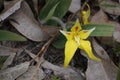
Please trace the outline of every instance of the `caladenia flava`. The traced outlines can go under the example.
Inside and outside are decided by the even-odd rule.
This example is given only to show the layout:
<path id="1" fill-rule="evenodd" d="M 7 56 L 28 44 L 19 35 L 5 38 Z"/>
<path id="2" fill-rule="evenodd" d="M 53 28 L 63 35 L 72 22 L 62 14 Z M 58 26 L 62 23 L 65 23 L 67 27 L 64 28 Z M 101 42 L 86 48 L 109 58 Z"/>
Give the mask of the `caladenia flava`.
<path id="1" fill-rule="evenodd" d="M 90 41 L 86 40 L 91 33 L 92 32 L 96 29 L 94 28 L 93 28 L 89 30 L 82 30 L 82 28 L 80 24 L 78 18 L 75 23 L 71 29 L 71 31 L 67 31 L 61 30 L 59 31 L 65 36 L 67 40 L 65 46 L 65 56 L 64 63 L 64 67 L 67 67 L 69 64 L 75 53 L 78 48 L 79 48 L 83 50 L 88 54 L 89 58 L 91 58 L 91 59 L 96 61 L 100 61 L 100 59 L 95 56 L 94 55 L 92 51 L 92 49 Z"/>
<path id="2" fill-rule="evenodd" d="M 85 10 L 81 11 L 81 14 L 80 15 L 82 19 L 84 25 L 85 24 L 89 24 L 90 22 L 89 21 L 90 11 L 90 7 L 86 2 L 86 4 L 88 8 L 85 12 Z"/>

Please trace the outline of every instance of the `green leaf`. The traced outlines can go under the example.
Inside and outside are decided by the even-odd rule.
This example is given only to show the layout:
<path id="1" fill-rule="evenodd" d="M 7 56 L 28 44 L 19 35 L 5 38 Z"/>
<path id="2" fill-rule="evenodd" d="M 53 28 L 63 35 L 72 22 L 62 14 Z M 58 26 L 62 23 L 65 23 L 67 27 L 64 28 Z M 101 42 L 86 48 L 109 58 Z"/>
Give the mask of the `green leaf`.
<path id="1" fill-rule="evenodd" d="M 44 22 L 48 21 L 53 15 L 56 8 L 59 3 L 57 3 L 50 11 L 46 17 L 43 21 Z"/>
<path id="2" fill-rule="evenodd" d="M 103 3 L 105 4 L 100 4 L 101 7 L 110 8 L 111 7 L 112 8 L 119 7 L 120 9 L 120 5 L 111 4 L 107 4 Z"/>
<path id="3" fill-rule="evenodd" d="M 89 35 L 92 36 L 112 36 L 114 29 L 114 27 L 110 24 L 90 24 L 86 25 L 83 25 L 82 28 L 87 30 L 95 27 L 96 29 Z"/>
<path id="4" fill-rule="evenodd" d="M 12 32 L 3 30 L 0 30 L 0 41 L 9 41 L 7 40 L 14 41 L 26 41 L 26 38 L 22 37 L 22 36 Z"/>
<path id="5" fill-rule="evenodd" d="M 64 48 L 66 41 L 66 37 L 65 39 L 64 35 L 60 34 L 56 39 L 53 44 L 52 44 L 55 48 L 60 49 Z"/>
<path id="6" fill-rule="evenodd" d="M 56 8 L 54 15 L 56 17 L 60 18 L 60 19 L 65 15 L 68 10 L 72 0 L 60 0 L 60 2 Z"/>
<path id="7" fill-rule="evenodd" d="M 63 18 L 64 14 L 65 15 L 69 8 L 72 0 L 60 0 L 60 2 L 56 8 L 56 9 L 53 16 L 54 16 L 60 19 Z M 51 25 L 51 24 L 55 26 L 57 25 L 57 22 L 53 21 L 55 20 L 50 20 L 50 21 L 47 23 Z"/>
<path id="8" fill-rule="evenodd" d="M 47 3 L 46 4 L 40 13 L 40 19 L 43 20 L 47 17 L 50 12 L 51 9 L 52 11 L 52 8 L 57 4 L 59 5 L 57 5 L 55 10 L 53 16 L 60 18 L 60 19 L 63 18 L 64 14 L 65 15 L 69 8 L 70 4 L 72 0 L 47 0 Z M 56 25 L 57 23 L 57 22 L 53 20 L 49 20 L 47 23 L 50 25 Z M 58 4 L 58 3 L 59 3 L 60 4 Z"/>
<path id="9" fill-rule="evenodd" d="M 119 62 L 119 67 L 117 75 L 117 79 L 115 80 L 120 80 L 120 64 Z"/>
<path id="10" fill-rule="evenodd" d="M 42 9 L 39 16 L 41 20 L 44 20 L 47 16 L 51 9 L 59 2 L 61 1 L 59 0 L 47 0 L 47 2 L 43 8 Z"/>

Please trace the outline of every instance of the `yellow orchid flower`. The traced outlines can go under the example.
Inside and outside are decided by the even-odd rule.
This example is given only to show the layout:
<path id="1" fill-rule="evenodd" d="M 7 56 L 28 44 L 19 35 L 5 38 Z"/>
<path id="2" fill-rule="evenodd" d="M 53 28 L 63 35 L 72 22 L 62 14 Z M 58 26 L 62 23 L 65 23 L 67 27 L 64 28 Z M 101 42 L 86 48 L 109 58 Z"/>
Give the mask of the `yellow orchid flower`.
<path id="1" fill-rule="evenodd" d="M 85 40 L 90 34 L 94 29 L 95 31 L 95 28 L 93 28 L 89 30 L 82 30 L 81 26 L 80 25 L 79 20 L 76 20 L 76 21 L 72 28 L 71 27 L 71 32 L 69 32 L 61 30 L 60 31 L 67 39 L 67 41 L 65 45 L 65 54 L 64 67 L 67 67 L 74 55 L 78 47 L 79 48 L 83 50 L 88 54 L 89 58 L 94 59 L 92 60 L 100 61 L 100 59 L 94 56 L 94 53 L 93 55 L 92 50 L 90 42 L 87 40 Z"/>
<path id="2" fill-rule="evenodd" d="M 88 8 L 88 10 L 86 11 L 84 10 L 80 13 L 83 15 L 81 15 L 83 22 L 83 24 L 89 24 L 88 17 L 89 19 L 90 13 L 90 6 L 87 4 L 86 4 Z"/>

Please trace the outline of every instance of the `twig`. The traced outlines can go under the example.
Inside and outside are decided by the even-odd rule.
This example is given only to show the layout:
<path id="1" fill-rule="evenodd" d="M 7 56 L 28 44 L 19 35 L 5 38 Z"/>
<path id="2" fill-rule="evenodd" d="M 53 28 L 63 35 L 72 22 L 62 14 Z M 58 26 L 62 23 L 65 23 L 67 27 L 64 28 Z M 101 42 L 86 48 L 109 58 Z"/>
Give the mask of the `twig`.
<path id="1" fill-rule="evenodd" d="M 39 59 L 37 63 L 37 65 L 40 65 L 41 63 L 40 59 L 41 61 L 41 57 L 43 57 L 43 55 L 46 51 L 53 40 L 54 40 L 55 36 L 53 37 L 51 37 L 43 46 L 36 56 L 36 57 L 34 57 L 31 61 L 32 62 L 33 60 L 34 62 L 36 58 L 38 58 Z"/>
<path id="2" fill-rule="evenodd" d="M 36 65 L 38 69 L 41 63 L 42 63 L 44 59 L 43 56 L 44 54 L 47 50 L 49 46 L 54 39 L 56 37 L 53 37 L 49 40 L 48 41 L 45 45 L 44 43 L 44 45 L 40 51 L 38 52 L 37 56 L 39 56 L 39 60 L 37 64 Z"/>

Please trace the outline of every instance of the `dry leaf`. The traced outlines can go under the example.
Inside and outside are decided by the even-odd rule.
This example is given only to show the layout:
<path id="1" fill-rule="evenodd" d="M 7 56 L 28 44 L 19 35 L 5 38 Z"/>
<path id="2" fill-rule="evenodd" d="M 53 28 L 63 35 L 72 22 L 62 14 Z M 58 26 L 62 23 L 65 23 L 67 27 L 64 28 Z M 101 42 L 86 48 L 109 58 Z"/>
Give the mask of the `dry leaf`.
<path id="1" fill-rule="evenodd" d="M 56 26 L 42 26 L 43 31 L 44 31 L 51 36 L 54 36 L 58 34 L 60 29 Z"/>
<path id="2" fill-rule="evenodd" d="M 97 54 L 98 55 L 102 58 L 101 61 L 102 62 L 96 62 L 92 60 L 89 60 L 88 58 L 88 67 L 86 72 L 86 76 L 87 80 L 116 80 L 117 74 L 118 69 L 114 64 L 107 54 L 107 53 L 94 39 L 93 41 L 93 47 Z"/>
<path id="3" fill-rule="evenodd" d="M 111 14 L 118 15 L 119 17 L 120 13 L 120 4 L 116 2 L 114 2 L 110 0 L 104 0 L 100 2 L 100 4 L 102 8 L 105 12 L 107 12 Z M 103 4 L 104 6 L 102 6 Z M 105 5 L 106 5 L 107 6 L 105 6 Z M 111 6 L 110 7 L 110 5 L 111 5 Z"/>
<path id="4" fill-rule="evenodd" d="M 107 77 L 105 72 L 103 68 L 101 63 L 100 62 L 96 62 L 92 60 L 88 59 L 88 67 L 86 73 L 86 80 L 109 80 Z"/>
<path id="5" fill-rule="evenodd" d="M 38 14 L 38 0 L 33 0 L 35 10 Z"/>
<path id="6" fill-rule="evenodd" d="M 15 80 L 43 80 L 43 79 L 45 76 L 44 71 L 43 73 L 42 69 L 37 69 L 36 66 L 30 66 L 28 70 L 28 71 L 23 74 L 18 78 Z"/>
<path id="7" fill-rule="evenodd" d="M 71 4 L 69 8 L 69 11 L 73 13 L 77 12 L 80 8 L 81 4 L 81 0 L 72 0 Z"/>
<path id="8" fill-rule="evenodd" d="M 12 53 L 3 64 L 2 69 L 4 69 L 8 67 L 12 62 L 16 54 L 17 53 Z"/>
<path id="9" fill-rule="evenodd" d="M 91 22 L 92 23 L 108 23 L 109 21 L 107 16 L 101 8 L 93 17 L 92 15 Z"/>
<path id="10" fill-rule="evenodd" d="M 49 36 L 46 34 L 44 33 L 46 32 L 43 32 L 39 25 L 39 23 L 33 18 L 28 16 L 28 12 L 27 14 L 23 11 L 24 10 L 20 8 L 17 12 L 14 13 L 16 14 L 11 15 L 11 18 L 15 20 L 16 22 L 11 21 L 11 23 L 18 31 L 29 39 L 35 41 L 42 41 L 48 39 Z M 26 4 L 23 4 L 25 3 L 25 2 L 21 4 L 22 7 L 24 5 L 24 8 Z"/>
<path id="11" fill-rule="evenodd" d="M 0 80 L 14 80 L 19 76 L 25 72 L 26 72 L 29 66 L 30 62 L 25 62 L 19 65 L 17 65 L 14 67 L 9 68 L 1 70 L 0 73 Z"/>
<path id="12" fill-rule="evenodd" d="M 12 54 L 16 53 L 16 50 L 15 49 L 7 48 L 9 47 L 0 46 L 0 56 L 10 56 Z"/>
<path id="13" fill-rule="evenodd" d="M 19 9 L 21 4 L 22 0 L 16 0 L 9 2 L 9 4 L 5 5 L 5 8 L 0 15 L 0 21 L 4 20 L 5 19 L 12 14 L 17 10 Z"/>
<path id="14" fill-rule="evenodd" d="M 115 30 L 113 34 L 114 39 L 118 42 L 120 42 L 120 24 L 116 22 L 113 22 L 114 25 L 115 23 Z"/>
<path id="15" fill-rule="evenodd" d="M 34 54 L 27 50 L 24 51 L 33 59 L 37 62 L 39 61 L 38 57 L 35 56 L 38 56 Z"/>
<path id="16" fill-rule="evenodd" d="M 28 17 L 33 18 L 34 18 L 34 15 L 31 9 L 28 4 L 24 1 L 23 1 L 20 8 L 25 15 L 26 13 Z M 28 13 L 29 13 L 29 14 L 28 15 Z"/>
<path id="17" fill-rule="evenodd" d="M 84 80 L 81 74 L 79 73 L 78 73 L 72 69 L 70 68 L 66 68 L 57 66 L 50 63 L 46 61 L 45 61 L 40 65 L 44 68 L 49 69 L 53 71 L 55 75 L 62 76 L 66 79 L 64 80 Z"/>
<path id="18" fill-rule="evenodd" d="M 6 68 L 6 67 L 12 63 L 14 57 L 15 57 L 17 50 L 15 49 L 10 48 L 2 46 L 0 46 L 0 56 L 8 56 L 8 58 L 4 60 L 6 60 L 3 64 L 2 62 L 3 66 L 2 64 L 2 69 Z"/>

